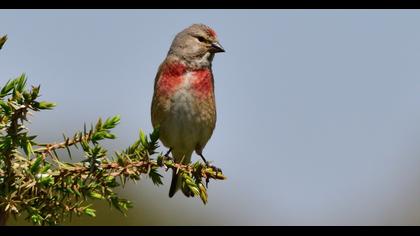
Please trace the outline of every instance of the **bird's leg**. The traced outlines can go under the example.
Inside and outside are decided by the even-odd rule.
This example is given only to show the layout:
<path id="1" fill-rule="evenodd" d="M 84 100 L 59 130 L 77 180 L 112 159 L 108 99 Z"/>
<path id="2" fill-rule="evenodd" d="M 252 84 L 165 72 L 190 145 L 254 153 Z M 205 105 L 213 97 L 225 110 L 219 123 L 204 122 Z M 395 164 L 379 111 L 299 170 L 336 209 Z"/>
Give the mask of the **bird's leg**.
<path id="1" fill-rule="evenodd" d="M 209 167 L 209 164 L 205 158 L 204 157 L 202 153 L 199 154 L 199 155 L 205 163 L 207 167 L 208 165 Z"/>
<path id="2" fill-rule="evenodd" d="M 206 167 L 210 167 L 213 168 L 215 167 L 211 166 L 210 165 L 204 157 L 202 153 L 199 153 L 199 156 L 202 158 L 206 165 Z M 206 179 L 206 188 L 208 188 L 209 178 L 208 176 Z M 216 176 L 217 174 L 217 169 L 216 171 Z"/>
<path id="3" fill-rule="evenodd" d="M 172 150 L 172 148 L 170 148 L 166 153 L 164 156 L 167 157 L 169 157 L 169 155 Z"/>
<path id="4" fill-rule="evenodd" d="M 170 152 L 171 154 L 172 148 L 169 148 L 169 149 L 164 156 L 165 157 L 168 159 L 173 159 L 169 156 Z"/>

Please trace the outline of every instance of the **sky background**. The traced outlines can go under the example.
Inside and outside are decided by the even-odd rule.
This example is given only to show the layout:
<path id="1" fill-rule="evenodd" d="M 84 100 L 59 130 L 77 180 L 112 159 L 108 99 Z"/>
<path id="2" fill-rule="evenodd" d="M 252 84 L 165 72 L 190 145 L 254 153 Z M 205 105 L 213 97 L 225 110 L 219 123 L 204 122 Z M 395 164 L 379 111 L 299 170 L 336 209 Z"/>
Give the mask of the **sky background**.
<path id="1" fill-rule="evenodd" d="M 163 186 L 155 187 L 149 178 L 128 186 L 120 193 L 133 201 L 135 206 L 126 217 L 98 202 L 98 217 L 77 219 L 71 224 L 120 225 L 420 225 L 420 219 L 420 43 L 419 10 L 0 10 L 0 34 L 8 34 L 9 40 L 0 53 L 0 84 L 25 72 L 33 85 L 41 84 L 42 100 L 58 102 L 56 109 L 35 114 L 30 127 L 42 142 L 60 141 L 63 133 L 70 135 L 83 128 L 83 122 L 91 123 L 102 117 L 121 114 L 121 123 L 115 130 L 118 140 L 106 143 L 110 151 L 125 148 L 137 138 L 139 128 L 151 133 L 150 108 L 154 79 L 158 66 L 164 58 L 176 33 L 194 23 L 206 23 L 216 31 L 226 53 L 216 55 L 213 63 L 218 119 L 215 131 L 204 151 L 206 158 L 222 169 L 228 180 L 209 182 L 209 204 L 204 206 L 199 198 L 191 199 L 177 193 L 173 199 L 168 198 L 170 172 L 162 172 L 166 178 Z"/>

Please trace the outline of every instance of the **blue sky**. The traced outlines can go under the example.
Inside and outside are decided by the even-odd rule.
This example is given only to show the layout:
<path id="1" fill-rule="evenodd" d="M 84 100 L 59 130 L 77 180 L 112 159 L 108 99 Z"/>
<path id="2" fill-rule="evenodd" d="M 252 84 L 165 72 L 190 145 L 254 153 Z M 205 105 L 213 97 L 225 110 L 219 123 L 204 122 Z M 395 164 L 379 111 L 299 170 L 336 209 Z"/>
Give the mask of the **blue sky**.
<path id="1" fill-rule="evenodd" d="M 106 143 L 110 150 L 120 150 L 136 140 L 140 128 L 151 132 L 150 109 L 154 77 L 159 64 L 164 59 L 175 34 L 193 23 L 206 23 L 216 31 L 226 53 L 216 55 L 213 65 L 215 80 L 218 119 L 216 129 L 204 152 L 207 159 L 222 168 L 229 180 L 209 183 L 209 204 L 204 207 L 199 199 L 186 199 L 179 193 L 172 199 L 167 198 L 170 173 L 166 173 L 165 185 L 156 189 L 148 179 L 126 187 L 121 193 L 133 200 L 135 207 L 126 218 L 115 211 L 101 210 L 96 221 L 75 221 L 74 224 L 185 225 L 414 225 L 420 224 L 420 147 L 420 68 L 420 29 L 418 25 L 420 15 L 417 10 L 0 10 L 0 34 L 8 34 L 9 40 L 0 54 L 0 83 L 26 72 L 30 84 L 41 84 L 42 99 L 59 103 L 55 110 L 36 114 L 30 126 L 34 133 L 39 133 L 41 142 L 60 140 L 62 133 L 71 134 L 82 128 L 84 122 L 94 122 L 97 118 L 120 114 L 123 122 L 115 129 L 118 140 Z"/>

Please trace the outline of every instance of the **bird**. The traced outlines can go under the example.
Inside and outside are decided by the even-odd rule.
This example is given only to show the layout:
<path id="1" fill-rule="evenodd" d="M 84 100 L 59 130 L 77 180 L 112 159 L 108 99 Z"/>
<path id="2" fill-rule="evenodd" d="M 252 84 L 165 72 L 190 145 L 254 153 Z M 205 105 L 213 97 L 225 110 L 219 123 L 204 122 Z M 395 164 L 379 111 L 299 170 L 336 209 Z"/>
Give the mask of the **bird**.
<path id="1" fill-rule="evenodd" d="M 164 156 L 168 156 L 170 152 L 175 163 L 189 164 L 194 151 L 200 156 L 205 163 L 209 165 L 203 154 L 203 150 L 212 135 L 216 125 L 216 110 L 214 80 L 212 68 L 212 62 L 215 54 L 225 52 L 219 41 L 218 36 L 214 30 L 205 24 L 195 23 L 184 29 L 175 36 L 165 58 L 158 68 L 154 84 L 154 90 L 151 107 L 151 118 L 153 127 L 159 129 L 159 138 L 161 142 L 168 150 Z M 168 197 L 172 197 L 180 188 L 186 197 L 195 196 L 186 188 L 182 188 L 182 179 L 174 169 Z"/>

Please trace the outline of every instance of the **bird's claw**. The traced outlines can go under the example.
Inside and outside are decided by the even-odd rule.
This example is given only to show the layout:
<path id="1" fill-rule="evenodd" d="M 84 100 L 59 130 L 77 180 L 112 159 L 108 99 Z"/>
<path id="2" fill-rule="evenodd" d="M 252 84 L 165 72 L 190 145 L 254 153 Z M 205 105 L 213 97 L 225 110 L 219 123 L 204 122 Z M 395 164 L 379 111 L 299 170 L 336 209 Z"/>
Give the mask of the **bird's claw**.
<path id="1" fill-rule="evenodd" d="M 219 172 L 222 173 L 222 170 L 219 168 L 213 165 L 210 165 L 207 161 L 206 166 L 207 167 L 211 168 L 215 173 L 216 171 L 216 177 Z"/>
<path id="2" fill-rule="evenodd" d="M 206 181 L 206 188 L 208 189 L 209 178 L 207 176 Z"/>
<path id="3" fill-rule="evenodd" d="M 222 175 L 222 170 L 219 168 L 215 166 L 209 164 L 209 162 L 204 163 L 206 164 L 206 167 L 210 168 L 216 173 L 215 176 L 217 177 L 220 172 Z M 208 184 L 210 179 L 208 175 L 206 178 L 206 188 L 208 188 Z"/>
<path id="4" fill-rule="evenodd" d="M 167 155 L 163 155 L 162 158 L 163 156 L 163 161 L 174 161 L 174 160 L 171 156 Z"/>

